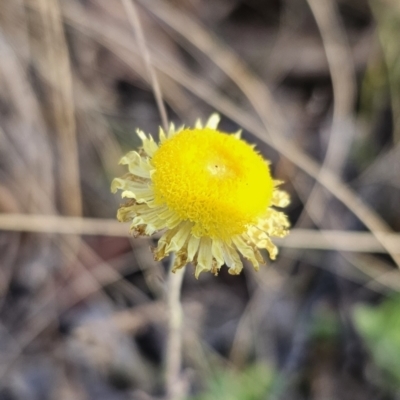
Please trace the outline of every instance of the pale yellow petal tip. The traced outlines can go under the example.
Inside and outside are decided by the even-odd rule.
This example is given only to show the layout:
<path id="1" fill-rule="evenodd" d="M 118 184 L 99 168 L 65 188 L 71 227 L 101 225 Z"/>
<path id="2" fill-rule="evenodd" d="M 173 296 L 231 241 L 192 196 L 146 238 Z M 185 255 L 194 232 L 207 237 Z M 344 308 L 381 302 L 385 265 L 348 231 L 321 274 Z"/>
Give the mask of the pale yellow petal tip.
<path id="1" fill-rule="evenodd" d="M 170 138 L 177 133 L 175 128 L 175 124 L 172 122 L 171 121 L 169 128 L 168 133 L 167 131 L 168 138 Z"/>
<path id="2" fill-rule="evenodd" d="M 290 197 L 288 193 L 286 191 L 275 189 L 273 193 L 272 201 L 272 205 L 280 208 L 284 208 L 288 206 L 290 203 Z"/>
<path id="3" fill-rule="evenodd" d="M 121 158 L 119 162 L 119 165 L 127 165 L 133 162 L 139 162 L 140 160 L 140 155 L 135 151 L 130 151 L 122 157 Z"/>
<path id="4" fill-rule="evenodd" d="M 162 127 L 159 127 L 159 137 L 160 143 L 166 142 L 165 141 L 167 138 L 167 136 L 165 132 Z"/>
<path id="5" fill-rule="evenodd" d="M 242 129 L 239 130 L 235 133 L 233 134 L 235 138 L 240 139 L 241 139 L 242 133 Z"/>
<path id="6" fill-rule="evenodd" d="M 277 246 L 272 243 L 272 241 L 270 241 L 265 244 L 265 247 L 269 254 L 269 256 L 271 260 L 275 260 L 278 254 L 278 250 Z"/>
<path id="7" fill-rule="evenodd" d="M 205 272 L 211 271 L 211 265 L 208 267 L 203 265 L 197 264 L 195 264 L 195 278 L 198 280 L 201 273 L 207 271 Z"/>
<path id="8" fill-rule="evenodd" d="M 149 139 L 147 137 L 146 135 L 142 130 L 138 129 L 137 128 L 136 133 L 138 136 L 142 141 L 143 142 Z"/>
<path id="9" fill-rule="evenodd" d="M 111 184 L 111 192 L 115 194 L 117 190 L 122 190 L 121 197 L 124 198 L 135 198 L 135 193 L 130 190 L 130 185 L 133 183 L 125 179 L 121 178 L 114 178 Z"/>
<path id="10" fill-rule="evenodd" d="M 239 259 L 239 262 L 237 262 L 229 267 L 228 272 L 231 275 L 239 275 L 241 272 L 243 268 L 243 264 Z"/>
<path id="11" fill-rule="evenodd" d="M 240 275 L 241 271 L 242 271 L 243 267 L 237 267 L 235 268 L 230 268 L 228 269 L 228 273 L 231 275 Z"/>
<path id="12" fill-rule="evenodd" d="M 111 187 L 111 191 L 112 193 L 116 193 L 119 188 L 120 190 L 119 178 L 115 178 L 112 180 Z"/>
<path id="13" fill-rule="evenodd" d="M 218 126 L 221 119 L 220 115 L 216 113 L 213 113 L 209 118 L 206 123 L 206 128 L 212 129 L 216 130 Z"/>

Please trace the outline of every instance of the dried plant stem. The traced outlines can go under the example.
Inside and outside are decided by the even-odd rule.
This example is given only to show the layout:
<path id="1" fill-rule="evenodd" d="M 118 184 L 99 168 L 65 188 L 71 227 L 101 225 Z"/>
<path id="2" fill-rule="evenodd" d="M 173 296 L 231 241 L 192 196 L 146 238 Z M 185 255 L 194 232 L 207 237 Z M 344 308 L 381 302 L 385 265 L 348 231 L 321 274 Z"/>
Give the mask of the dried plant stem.
<path id="1" fill-rule="evenodd" d="M 129 235 L 127 226 L 113 219 L 104 219 L 73 217 L 50 215 L 0 213 L 0 230 L 5 231 L 24 232 L 47 233 L 55 233 L 65 235 L 84 235 L 128 237 Z M 371 253 L 384 253 L 388 252 L 370 232 L 336 230 L 292 229 L 290 235 L 282 239 L 276 239 L 276 243 L 281 247 L 304 249 L 334 250 L 341 251 Z M 390 248 L 393 254 L 400 254 L 400 234 L 396 233 L 386 233 L 383 238 L 385 242 L 386 247 Z"/>
<path id="2" fill-rule="evenodd" d="M 29 2 L 29 6 L 35 7 L 41 24 L 37 29 L 41 33 L 36 47 L 39 70 L 49 85 L 50 89 L 49 106 L 52 116 L 53 128 L 57 136 L 59 175 L 59 183 L 61 191 L 61 204 L 62 212 L 68 215 L 77 216 L 82 214 L 82 195 L 80 185 L 80 176 L 74 100 L 73 93 L 73 79 L 69 52 L 63 24 L 59 0 L 36 0 Z"/>
<path id="3" fill-rule="evenodd" d="M 182 349 L 182 306 L 180 300 L 181 287 L 182 285 L 184 274 L 184 270 L 180 270 L 174 273 L 172 272 L 172 268 L 174 257 L 171 257 L 171 266 L 168 277 L 168 291 L 167 295 L 169 319 L 168 320 L 168 332 L 165 363 L 166 371 L 166 392 L 168 400 L 177 400 L 183 397 L 180 373 L 181 369 Z"/>
<path id="4" fill-rule="evenodd" d="M 163 101 L 161 89 L 153 66 L 151 60 L 150 53 L 145 40 L 141 23 L 134 2 L 131 0 L 122 0 L 123 5 L 127 14 L 127 17 L 132 27 L 137 38 L 137 43 L 145 64 L 153 91 L 162 122 L 162 125 L 165 131 L 168 131 L 168 119 L 166 109 Z"/>
<path id="5" fill-rule="evenodd" d="M 320 31 L 327 59 L 332 81 L 334 97 L 332 123 L 330 130 L 329 140 L 324 160 L 321 166 L 320 175 L 326 170 L 339 175 L 345 162 L 355 131 L 352 121 L 352 115 L 356 98 L 356 77 L 352 54 L 345 31 L 340 18 L 336 3 L 332 0 L 321 2 L 317 0 L 306 0 L 313 14 Z M 305 203 L 304 209 L 314 222 L 320 225 L 324 218 L 327 204 L 324 200 L 325 196 L 324 188 L 317 183 L 315 183 Z"/>

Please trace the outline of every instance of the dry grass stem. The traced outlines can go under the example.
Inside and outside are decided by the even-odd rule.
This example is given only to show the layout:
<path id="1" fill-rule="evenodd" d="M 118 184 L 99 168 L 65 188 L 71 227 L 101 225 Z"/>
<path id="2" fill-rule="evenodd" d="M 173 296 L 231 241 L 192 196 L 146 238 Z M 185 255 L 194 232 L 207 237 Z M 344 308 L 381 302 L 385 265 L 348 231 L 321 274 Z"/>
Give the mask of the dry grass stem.
<path id="1" fill-rule="evenodd" d="M 335 3 L 331 0 L 322 3 L 314 0 L 307 0 L 313 13 L 320 31 L 327 59 L 333 87 L 333 112 L 331 125 L 329 131 L 329 138 L 324 159 L 321 168 L 320 174 L 327 170 L 340 176 L 351 147 L 355 132 L 355 126 L 352 115 L 356 97 L 356 79 L 351 50 Z M 317 183 L 307 195 L 303 213 L 307 212 L 316 224 L 320 226 L 326 212 L 327 204 L 325 192 Z"/>
<path id="2" fill-rule="evenodd" d="M 112 219 L 105 219 L 70 217 L 21 214 L 0 214 L 0 230 L 7 231 L 62 234 L 71 235 L 83 235 L 104 236 L 129 237 L 129 227 Z M 334 230 L 321 230 L 293 229 L 288 237 L 281 239 L 276 239 L 280 246 L 291 248 L 306 249 L 336 250 L 340 251 L 361 252 L 370 252 L 385 253 L 386 249 L 376 239 L 371 233 L 366 232 L 362 232 Z M 400 234 L 392 233 L 386 233 L 381 237 L 394 254 L 399 254 Z"/>
<path id="3" fill-rule="evenodd" d="M 64 28 L 58 0 L 35 0 L 29 3 L 36 10 L 43 29 L 44 40 L 36 42 L 38 49 L 37 59 L 41 74 L 47 81 L 50 87 L 51 118 L 58 141 L 58 165 L 60 169 L 59 183 L 61 187 L 63 210 L 67 215 L 82 215 L 82 197 L 80 187 L 80 179 L 76 130 L 75 111 L 73 94 L 70 58 L 65 36 Z"/>
<path id="4" fill-rule="evenodd" d="M 168 119 L 166 109 L 163 101 L 161 88 L 159 83 L 151 60 L 151 56 L 148 47 L 146 43 L 141 24 L 134 2 L 134 0 L 122 0 L 123 5 L 126 11 L 128 19 L 134 30 L 135 34 L 137 38 L 138 46 L 145 63 L 146 69 L 148 73 L 159 112 L 164 130 L 168 132 Z"/>
<path id="5" fill-rule="evenodd" d="M 168 400 L 178 400 L 183 399 L 186 395 L 183 381 L 181 375 L 182 353 L 182 346 L 183 312 L 180 298 L 185 269 L 172 273 L 173 257 L 171 257 L 171 265 L 168 278 L 167 296 L 168 314 L 168 334 L 165 363 L 166 373 L 166 392 Z"/>

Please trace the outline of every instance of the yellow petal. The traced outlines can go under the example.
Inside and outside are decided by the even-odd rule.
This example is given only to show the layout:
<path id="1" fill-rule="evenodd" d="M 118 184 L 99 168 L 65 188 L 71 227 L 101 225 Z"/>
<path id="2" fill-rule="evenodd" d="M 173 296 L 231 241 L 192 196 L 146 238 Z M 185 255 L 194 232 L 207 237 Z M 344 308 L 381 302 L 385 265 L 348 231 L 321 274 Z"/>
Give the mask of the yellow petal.
<path id="1" fill-rule="evenodd" d="M 240 274 L 241 270 L 243 269 L 243 265 L 237 252 L 234 248 L 224 243 L 223 246 L 223 252 L 226 265 L 229 267 L 228 273 L 232 275 L 236 275 Z"/>
<path id="2" fill-rule="evenodd" d="M 166 250 L 167 252 L 174 251 L 178 251 L 184 246 L 189 235 L 192 227 L 192 224 L 189 222 L 185 222 L 180 224 L 178 228 L 179 228 L 175 235 L 171 238 L 170 243 L 167 245 Z"/>
<path id="3" fill-rule="evenodd" d="M 256 257 L 256 255 L 252 247 L 245 242 L 241 236 L 235 236 L 232 240 L 235 245 L 240 253 L 247 259 L 250 260 L 256 270 L 260 269 L 259 268 L 259 263 Z"/>
<path id="4" fill-rule="evenodd" d="M 212 268 L 212 253 L 211 248 L 212 242 L 211 238 L 207 237 L 203 237 L 200 241 L 198 253 L 196 262 L 195 271 L 195 275 L 197 279 L 202 271 L 210 271 Z"/>
<path id="5" fill-rule="evenodd" d="M 216 267 L 218 271 L 221 267 L 221 266 L 225 264 L 225 260 L 224 260 L 222 247 L 223 245 L 222 241 L 218 239 L 213 239 L 212 243 L 211 252 L 212 250 L 212 255 L 216 263 Z"/>
<path id="6" fill-rule="evenodd" d="M 199 247 L 200 239 L 192 235 L 189 240 L 188 245 L 188 260 L 191 261 L 193 260 L 197 252 Z"/>
<path id="7" fill-rule="evenodd" d="M 150 134 L 148 138 L 143 131 L 139 130 L 135 131 L 139 137 L 142 141 L 143 147 L 148 156 L 152 157 L 158 149 L 158 145 L 154 142 L 154 140 Z"/>
<path id="8" fill-rule="evenodd" d="M 143 159 L 136 151 L 131 151 L 121 158 L 120 163 L 122 165 L 128 165 L 129 171 L 130 173 L 143 178 L 150 179 L 150 172 L 152 168 L 148 161 Z"/>

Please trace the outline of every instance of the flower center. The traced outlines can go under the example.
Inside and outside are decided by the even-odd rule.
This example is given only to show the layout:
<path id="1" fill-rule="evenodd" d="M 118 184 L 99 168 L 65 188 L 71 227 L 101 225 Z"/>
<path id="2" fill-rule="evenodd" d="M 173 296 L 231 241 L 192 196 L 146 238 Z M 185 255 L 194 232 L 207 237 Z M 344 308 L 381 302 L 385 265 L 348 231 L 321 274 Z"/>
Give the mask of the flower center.
<path id="1" fill-rule="evenodd" d="M 231 135 L 219 132 L 212 129 L 186 129 L 165 141 L 154 155 L 152 160 L 155 170 L 152 178 L 154 186 L 155 197 L 157 204 L 165 204 L 183 220 L 190 220 L 195 224 L 191 232 L 197 237 L 207 236 L 217 239 L 227 240 L 235 235 L 244 233 L 249 225 L 255 223 L 265 212 L 270 205 L 273 189 L 273 183 L 267 163 L 252 147 L 245 142 Z"/>

